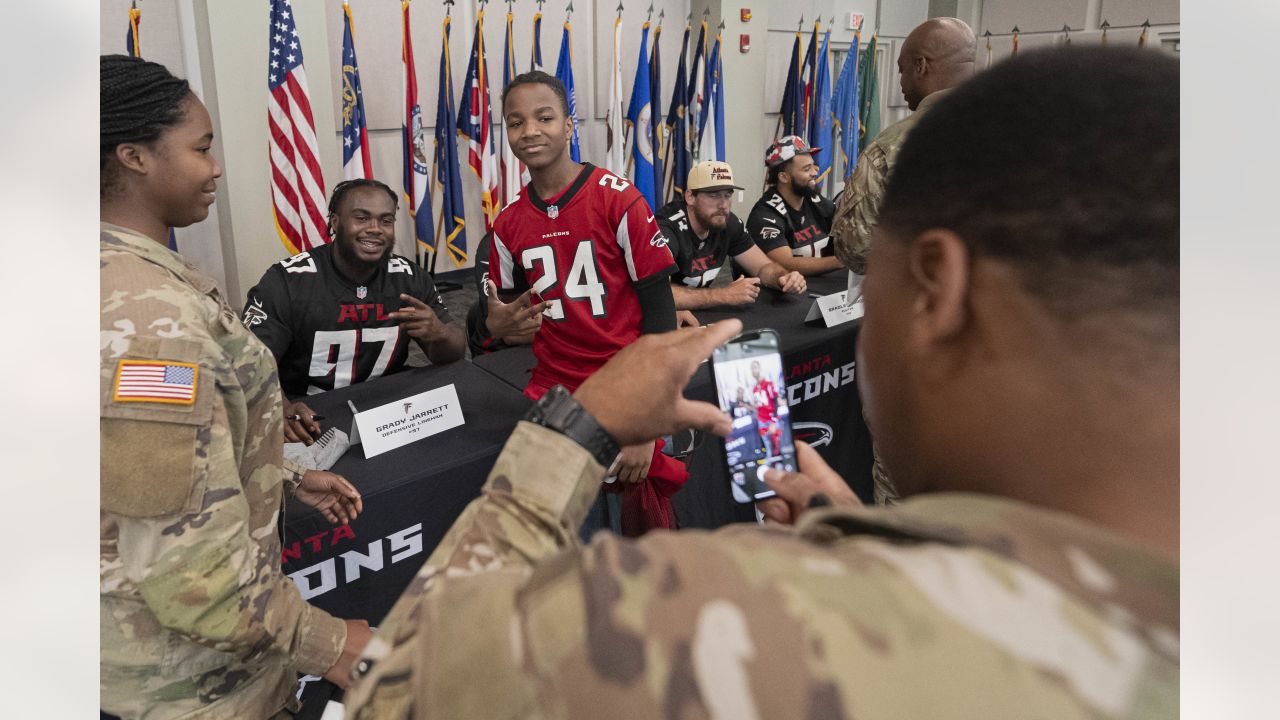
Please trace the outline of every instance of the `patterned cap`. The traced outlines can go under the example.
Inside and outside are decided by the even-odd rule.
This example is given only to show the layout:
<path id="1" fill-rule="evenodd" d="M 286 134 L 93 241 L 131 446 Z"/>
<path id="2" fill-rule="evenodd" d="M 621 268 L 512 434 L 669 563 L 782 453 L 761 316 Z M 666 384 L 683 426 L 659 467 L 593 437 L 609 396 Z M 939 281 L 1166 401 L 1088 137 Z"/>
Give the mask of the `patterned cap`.
<path id="1" fill-rule="evenodd" d="M 772 168 L 788 161 L 798 155 L 818 152 L 822 148 L 810 147 L 802 137 L 795 135 L 789 135 L 773 142 L 766 150 L 765 163 L 768 168 Z"/>

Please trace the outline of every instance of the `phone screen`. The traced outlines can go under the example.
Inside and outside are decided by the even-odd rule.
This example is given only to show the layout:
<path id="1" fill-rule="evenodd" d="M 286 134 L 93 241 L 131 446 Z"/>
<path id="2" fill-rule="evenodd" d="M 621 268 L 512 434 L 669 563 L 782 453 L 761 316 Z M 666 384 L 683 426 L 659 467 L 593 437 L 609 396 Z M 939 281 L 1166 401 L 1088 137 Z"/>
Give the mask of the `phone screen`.
<path id="1" fill-rule="evenodd" d="M 764 482 L 763 475 L 770 468 L 792 471 L 796 469 L 795 453 L 781 357 L 778 350 L 778 335 L 767 329 L 746 332 L 715 350 L 712 363 L 719 405 L 732 419 L 731 431 L 723 441 L 733 496 L 738 503 L 746 503 L 776 495 Z"/>

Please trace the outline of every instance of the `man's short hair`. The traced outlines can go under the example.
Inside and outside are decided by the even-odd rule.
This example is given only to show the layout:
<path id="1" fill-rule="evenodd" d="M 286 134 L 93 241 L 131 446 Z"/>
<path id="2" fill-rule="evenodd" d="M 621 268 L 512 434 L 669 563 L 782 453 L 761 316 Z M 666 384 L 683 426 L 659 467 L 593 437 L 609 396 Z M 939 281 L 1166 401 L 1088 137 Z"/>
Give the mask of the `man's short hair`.
<path id="1" fill-rule="evenodd" d="M 1176 337 L 1179 283 L 1179 62 L 1158 51 L 1123 48 L 1077 47 L 1027 52 L 983 72 L 949 94 L 920 119 L 901 151 L 887 187 L 880 223 L 892 235 L 909 239 L 930 228 L 944 228 L 959 233 L 975 257 L 986 256 L 1009 262 L 1021 276 L 1025 290 L 1061 319 L 1088 318 L 1088 310 L 1138 309 Z"/>
<path id="2" fill-rule="evenodd" d="M 569 107 L 566 88 L 561 80 L 542 71 L 535 70 L 517 75 L 507 86 L 502 93 L 503 112 L 505 113 L 505 105 L 508 95 L 513 89 L 522 85 L 533 84 L 541 84 L 549 86 L 557 96 L 560 101 L 565 117 L 569 116 Z"/>

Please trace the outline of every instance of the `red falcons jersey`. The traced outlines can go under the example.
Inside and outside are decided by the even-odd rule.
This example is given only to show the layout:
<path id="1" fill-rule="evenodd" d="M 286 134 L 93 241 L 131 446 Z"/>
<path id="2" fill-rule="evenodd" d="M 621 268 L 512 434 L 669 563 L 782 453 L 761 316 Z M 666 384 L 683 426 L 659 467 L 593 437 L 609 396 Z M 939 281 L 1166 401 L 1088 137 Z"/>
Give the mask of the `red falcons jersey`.
<path id="1" fill-rule="evenodd" d="M 776 403 L 778 395 L 774 382 L 766 378 L 762 378 L 757 382 L 752 391 L 753 397 L 757 406 L 757 419 L 760 424 L 773 423 L 776 417 Z"/>
<path id="2" fill-rule="evenodd" d="M 539 199 L 530 184 L 496 218 L 490 252 L 490 277 L 502 291 L 522 292 L 532 286 L 536 298 L 551 302 L 532 347 L 537 361 L 531 382 L 549 386 L 559 383 L 573 390 L 618 351 L 641 335 L 642 313 L 633 285 L 660 275 L 665 280 L 675 269 L 674 259 L 645 199 L 628 181 L 586 163 L 578 176 L 557 198 Z"/>

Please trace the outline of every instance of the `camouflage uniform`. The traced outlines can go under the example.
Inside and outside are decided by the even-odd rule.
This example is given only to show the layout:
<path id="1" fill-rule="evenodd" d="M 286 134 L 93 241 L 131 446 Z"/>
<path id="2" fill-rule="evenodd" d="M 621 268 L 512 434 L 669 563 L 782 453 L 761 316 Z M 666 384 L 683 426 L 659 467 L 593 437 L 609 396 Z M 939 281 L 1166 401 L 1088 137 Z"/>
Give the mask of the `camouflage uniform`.
<path id="1" fill-rule="evenodd" d="M 860 155 L 855 168 L 838 199 L 831 231 L 836 255 L 844 266 L 858 275 L 865 275 L 867 256 L 870 250 L 871 235 L 877 220 L 889 176 L 895 164 L 897 155 L 911 130 L 928 108 L 944 97 L 948 90 L 941 90 L 930 94 L 922 100 L 912 114 L 880 132 Z"/>
<path id="2" fill-rule="evenodd" d="M 276 367 L 267 348 L 243 327 L 210 280 L 157 242 L 126 229 L 103 223 L 100 250 L 102 311 L 101 350 L 100 691 L 102 709 L 125 718 L 260 718 L 299 707 L 294 695 L 298 672 L 322 674 L 336 661 L 345 642 L 345 623 L 307 604 L 280 568 L 280 531 L 284 480 L 298 478 L 282 466 L 282 411 Z M 141 363 L 198 368 L 191 401 L 139 401 L 121 387 L 118 374 Z"/>
<path id="3" fill-rule="evenodd" d="M 825 509 L 808 512 L 798 527 L 739 525 L 714 531 L 653 532 L 636 541 L 600 533 L 584 550 L 573 534 L 594 497 L 603 470 L 575 442 L 544 428 L 521 422 L 498 460 L 482 494 L 464 512 L 393 609 L 364 653 L 372 667 L 346 695 L 349 718 L 904 718 L 1162 718 L 1178 716 L 1178 569 L 1134 545 L 1078 518 L 988 496 L 952 494 L 918 498 L 891 509 Z"/>

